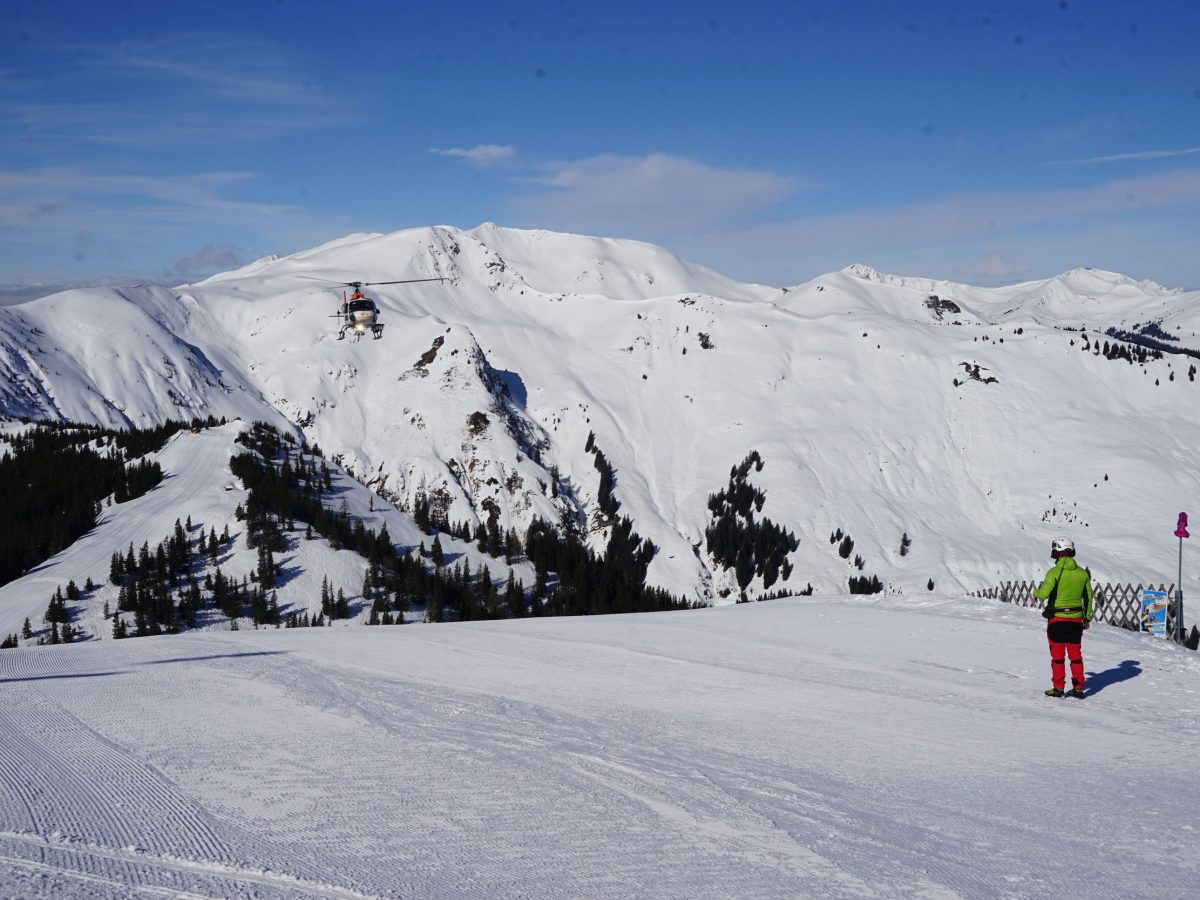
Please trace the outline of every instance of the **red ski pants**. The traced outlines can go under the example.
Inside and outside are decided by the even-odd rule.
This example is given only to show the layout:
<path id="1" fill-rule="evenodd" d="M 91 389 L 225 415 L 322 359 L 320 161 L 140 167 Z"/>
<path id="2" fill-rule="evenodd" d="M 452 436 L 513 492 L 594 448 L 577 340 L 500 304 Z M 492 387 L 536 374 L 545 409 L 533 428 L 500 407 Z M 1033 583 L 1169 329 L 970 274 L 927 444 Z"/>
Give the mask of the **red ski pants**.
<path id="1" fill-rule="evenodd" d="M 1056 619 L 1049 622 L 1047 629 L 1047 634 L 1050 652 L 1052 680 L 1053 687 L 1063 691 L 1065 684 L 1065 660 L 1069 657 L 1071 664 L 1072 687 L 1082 691 L 1085 686 L 1085 679 L 1081 648 L 1081 642 L 1083 629 L 1081 621 Z"/>

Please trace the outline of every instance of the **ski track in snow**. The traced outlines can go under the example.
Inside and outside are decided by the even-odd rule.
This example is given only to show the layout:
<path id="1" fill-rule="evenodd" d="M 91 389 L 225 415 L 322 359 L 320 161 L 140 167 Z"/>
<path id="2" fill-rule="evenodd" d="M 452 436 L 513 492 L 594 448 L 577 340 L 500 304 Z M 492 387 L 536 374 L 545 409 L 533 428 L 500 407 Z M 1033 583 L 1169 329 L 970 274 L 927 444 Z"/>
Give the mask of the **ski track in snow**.
<path id="1" fill-rule="evenodd" d="M 1186 897 L 1200 874 L 1194 831 L 1200 791 L 1200 661 L 1168 644 L 1106 628 L 1093 629 L 1084 644 L 1088 671 L 1103 672 L 1137 658 L 1142 675 L 1106 685 L 1085 703 L 1042 699 L 1048 668 L 1038 614 L 981 600 L 875 600 L 789 601 L 684 613 L 451 625 L 429 628 L 251 631 L 26 649 L 0 654 L 0 891 L 30 897 L 848 897 Z"/>

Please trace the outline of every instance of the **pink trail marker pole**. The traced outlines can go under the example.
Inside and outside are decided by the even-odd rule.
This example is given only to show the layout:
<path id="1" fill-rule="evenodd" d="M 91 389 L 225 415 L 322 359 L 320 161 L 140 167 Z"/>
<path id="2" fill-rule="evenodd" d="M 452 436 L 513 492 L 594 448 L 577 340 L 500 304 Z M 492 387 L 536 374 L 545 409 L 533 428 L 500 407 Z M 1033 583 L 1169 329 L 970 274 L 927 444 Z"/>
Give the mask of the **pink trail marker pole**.
<path id="1" fill-rule="evenodd" d="M 1178 578 L 1176 588 L 1176 641 L 1182 644 L 1185 639 L 1183 616 L 1182 569 L 1182 545 L 1183 539 L 1190 537 L 1188 530 L 1188 515 L 1182 511 L 1178 516 L 1177 527 L 1174 533 L 1179 540 L 1179 563 Z"/>

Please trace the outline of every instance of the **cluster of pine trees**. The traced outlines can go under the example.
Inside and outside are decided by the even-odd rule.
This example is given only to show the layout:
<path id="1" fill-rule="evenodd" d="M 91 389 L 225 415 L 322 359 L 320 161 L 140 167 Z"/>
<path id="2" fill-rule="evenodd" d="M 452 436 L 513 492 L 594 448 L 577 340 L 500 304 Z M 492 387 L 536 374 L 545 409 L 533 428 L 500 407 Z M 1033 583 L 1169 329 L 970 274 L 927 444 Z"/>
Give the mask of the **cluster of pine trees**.
<path id="1" fill-rule="evenodd" d="M 467 543 L 474 543 L 480 552 L 498 559 L 502 558 L 510 564 L 524 554 L 523 540 L 513 527 L 502 533 L 495 518 L 490 518 L 486 525 L 479 521 L 473 529 L 468 521 L 439 526 L 431 515 L 428 501 L 418 500 L 414 517 L 419 528 L 426 534 L 435 537 L 431 555 L 436 565 L 440 565 L 436 558 L 444 552 L 438 536 L 441 532 Z"/>
<path id="2" fill-rule="evenodd" d="M 849 580 L 849 594 L 875 594 L 882 591 L 883 585 L 877 576 L 873 575 L 869 577 L 863 576 L 851 576 Z"/>
<path id="3" fill-rule="evenodd" d="M 1148 350 L 1144 347 L 1134 346 L 1116 341 L 1111 343 L 1104 341 L 1102 350 L 1100 350 L 1100 344 L 1097 340 L 1096 348 L 1106 359 L 1113 360 L 1122 359 L 1132 364 L 1146 364 L 1150 359 L 1162 359 L 1162 352 Z"/>
<path id="4" fill-rule="evenodd" d="M 129 624 L 120 613 L 132 613 L 134 637 L 178 632 L 182 623 L 194 628 L 197 614 L 202 606 L 200 588 L 191 570 L 196 559 L 188 532 L 191 527 L 190 518 L 187 529 L 176 519 L 173 533 L 151 549 L 147 541 L 136 553 L 131 543 L 126 553 L 114 552 L 110 559 L 109 583 L 119 588 L 116 612 L 113 616 L 113 637 L 118 638 L 130 637 Z M 214 553 L 220 546 L 214 531 L 212 545 Z M 172 592 L 181 588 L 177 604 Z M 202 553 L 207 553 L 208 545 L 206 541 Z"/>
<path id="5" fill-rule="evenodd" d="M 880 592 L 883 586 L 877 576 L 851 576 L 849 580 L 849 594 L 872 594 Z M 840 528 L 831 533 L 830 543 L 838 545 L 838 552 L 840 557 L 848 560 L 854 549 L 854 540 Z M 906 532 L 902 538 L 900 552 L 902 556 L 907 554 L 911 543 Z M 851 564 L 861 572 L 865 567 L 865 561 L 860 554 L 856 554 Z"/>
<path id="6" fill-rule="evenodd" d="M 768 601 L 772 600 L 798 596 L 810 596 L 814 593 L 814 589 L 811 583 L 808 583 L 804 589 L 798 590 L 785 589 L 783 588 L 772 592 L 768 592 L 753 598 L 756 601 Z M 750 598 L 744 596 L 738 600 L 739 603 L 746 602 L 750 602 Z"/>
<path id="7" fill-rule="evenodd" d="M 263 626 L 278 625 L 281 621 L 276 592 L 272 589 L 268 595 L 268 590 L 245 574 L 240 582 L 235 578 L 227 578 L 218 567 L 213 575 L 205 577 L 205 587 L 211 591 L 211 603 L 230 620 L 231 630 L 239 630 L 238 620 L 248 614 L 254 624 Z"/>
<path id="8" fill-rule="evenodd" d="M 1178 344 L 1179 339 L 1152 323 L 1139 331 L 1129 331 L 1110 327 L 1105 333 L 1116 340 L 1137 345 L 1135 360 L 1140 363 L 1145 363 L 1149 359 L 1162 359 L 1164 352 L 1200 358 L 1200 351 L 1195 350 Z M 1124 353 L 1120 356 L 1131 361 L 1131 356 Z M 1106 348 L 1105 355 L 1109 355 Z"/>
<path id="9" fill-rule="evenodd" d="M 706 529 L 706 547 L 716 562 L 726 569 L 733 568 L 740 589 L 744 591 L 755 576 L 762 577 L 764 592 L 780 579 L 787 581 L 792 573 L 792 566 L 786 556 L 798 548 L 799 540 L 795 535 L 766 518 L 757 521 L 754 516 L 761 512 L 766 499 L 765 494 L 748 481 L 751 466 L 758 473 L 765 464 L 755 449 L 738 465 L 731 468 L 729 484 L 724 490 L 709 496 L 707 505 L 713 519 Z"/>
<path id="10" fill-rule="evenodd" d="M 265 424 L 256 423 L 242 442 L 257 453 L 242 453 L 231 459 L 231 469 L 250 492 L 244 509 L 248 522 L 267 518 L 306 522 L 313 531 L 367 558 L 369 565 L 364 581 L 363 602 L 370 604 L 369 624 L 399 623 L 412 606 L 424 606 L 427 621 L 492 619 L 537 615 L 588 614 L 686 608 L 686 602 L 645 584 L 646 568 L 658 548 L 634 533 L 628 518 L 615 524 L 604 556 L 597 556 L 573 535 L 563 536 L 540 520 L 532 524 L 523 542 L 514 532 L 500 538 L 496 528 L 476 528 L 475 538 L 514 562 L 523 550 L 537 572 L 537 581 L 529 593 L 510 569 L 507 580 L 498 585 L 486 566 L 474 573 L 467 558 L 449 558 L 435 530 L 431 549 L 409 554 L 398 553 L 385 525 L 377 532 L 349 516 L 345 508 L 330 511 L 322 502 L 327 480 L 313 459 Z M 289 617 L 288 624 L 301 627 L 357 614 L 341 590 L 333 591 L 326 583 L 319 617 Z"/>
<path id="11" fill-rule="evenodd" d="M 0 458 L 0 496 L 6 500 L 5 516 L 0 517 L 0 585 L 12 581 L 34 566 L 69 546 L 94 526 L 101 512 L 101 500 L 110 496 L 118 503 L 140 496 L 160 482 L 163 474 L 157 463 L 146 461 L 127 463 L 127 459 L 160 448 L 166 438 L 161 435 L 169 426 L 151 430 L 118 432 L 89 426 L 43 424 L 9 440 L 11 446 Z M 184 426 L 180 423 L 172 423 L 175 430 Z"/>
<path id="12" fill-rule="evenodd" d="M 594 464 L 600 475 L 600 481 L 598 493 L 598 507 L 602 515 L 609 521 L 614 519 L 620 507 L 620 503 L 613 492 L 616 484 L 614 468 L 596 444 L 594 432 L 589 432 L 584 451 L 594 453 Z"/>
<path id="13" fill-rule="evenodd" d="M 597 555 L 573 535 L 560 535 L 552 526 L 539 520 L 532 523 L 526 534 L 526 553 L 535 570 L 535 580 L 530 599 L 531 615 L 583 615 L 687 609 L 697 606 L 662 589 L 646 586 L 645 579 L 648 566 L 658 549 L 649 539 L 643 539 L 635 532 L 627 516 L 613 524 L 604 555 Z"/>
<path id="14" fill-rule="evenodd" d="M 110 561 L 110 582 L 119 588 L 117 609 L 113 616 L 112 635 L 116 638 L 176 633 L 185 628 L 195 628 L 201 613 L 211 606 L 229 619 L 233 629 L 237 630 L 239 618 L 248 617 L 257 625 L 278 625 L 281 620 L 275 586 L 279 571 L 267 544 L 261 542 L 257 571 L 240 579 L 226 575 L 220 568 L 221 555 L 231 548 L 233 541 L 227 525 L 219 536 L 213 527 L 207 531 L 193 525 L 189 516 L 186 525 L 176 520 L 173 533 L 152 550 L 146 541 L 136 555 L 132 544 L 126 553 L 114 553 Z M 132 614 L 132 631 L 129 622 L 121 613 Z M 191 537 L 192 531 L 199 531 L 195 542 Z M 208 567 L 216 569 L 212 574 L 206 573 Z"/>
<path id="15" fill-rule="evenodd" d="M 81 595 L 73 580 L 68 583 L 66 596 L 60 585 L 51 598 L 43 620 L 49 627 L 48 631 L 39 638 L 38 644 L 50 644 L 73 643 L 80 634 L 72 627 L 70 613 L 66 604 L 67 599 L 78 601 Z M 26 617 L 22 632 L 22 637 L 31 638 L 33 634 L 30 622 Z"/>

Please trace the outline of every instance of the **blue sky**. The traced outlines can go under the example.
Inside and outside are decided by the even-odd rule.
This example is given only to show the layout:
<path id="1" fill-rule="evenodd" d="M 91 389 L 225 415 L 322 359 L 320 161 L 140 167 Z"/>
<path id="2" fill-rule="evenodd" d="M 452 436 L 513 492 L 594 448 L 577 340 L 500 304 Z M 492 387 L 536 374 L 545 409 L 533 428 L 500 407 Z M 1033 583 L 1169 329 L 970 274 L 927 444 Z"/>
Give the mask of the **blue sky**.
<path id="1" fill-rule="evenodd" d="M 885 270 L 990 284 L 1044 276 L 1083 264 L 1200 288 L 1200 4 L 1151 0 L 1018 0 L 1011 2 L 678 3 L 574 2 L 317 3 L 310 0 L 85 3 L 8 0 L 0 11 L 0 286 L 132 278 L 184 281 L 270 253 L 289 253 L 350 232 L 485 221 L 649 240 L 738 278 L 787 285 L 857 261 Z"/>

